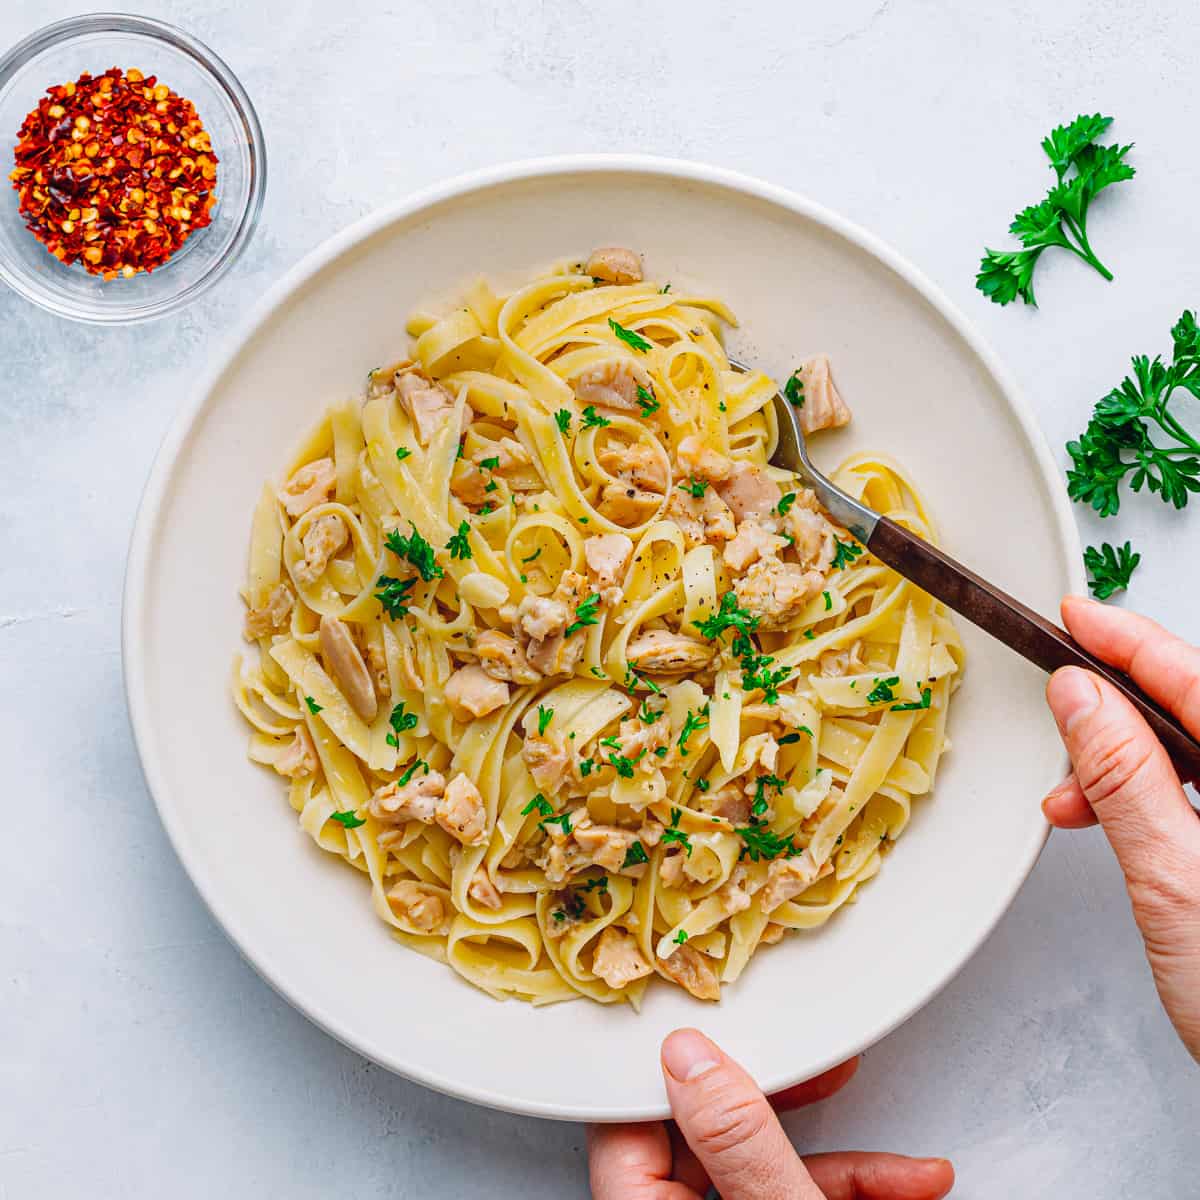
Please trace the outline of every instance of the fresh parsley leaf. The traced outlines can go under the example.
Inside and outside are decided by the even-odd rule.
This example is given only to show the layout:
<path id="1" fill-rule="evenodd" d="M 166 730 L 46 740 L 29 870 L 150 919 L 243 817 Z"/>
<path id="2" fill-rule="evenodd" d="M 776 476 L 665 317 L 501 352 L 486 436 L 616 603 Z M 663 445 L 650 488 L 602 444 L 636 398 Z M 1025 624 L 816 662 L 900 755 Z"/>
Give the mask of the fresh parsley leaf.
<path id="1" fill-rule="evenodd" d="M 389 723 L 394 731 L 398 735 L 416 727 L 419 719 L 416 713 L 405 713 L 405 703 L 400 701 L 393 709 L 389 717 Z"/>
<path id="2" fill-rule="evenodd" d="M 790 856 L 799 853 L 791 836 L 785 838 L 764 826 L 737 827 L 734 831 L 744 843 L 742 855 L 750 857 L 752 861 L 772 860 L 786 854 Z"/>
<path id="3" fill-rule="evenodd" d="M 742 690 L 748 692 L 760 689 L 764 692 L 764 702 L 770 706 L 778 702 L 778 686 L 788 678 L 792 668 L 785 666 L 772 671 L 768 668 L 775 661 L 773 657 L 750 654 L 742 658 Z"/>
<path id="4" fill-rule="evenodd" d="M 434 549 L 421 535 L 414 524 L 410 522 L 412 532 L 409 537 L 405 537 L 396 530 L 391 531 L 384 540 L 387 548 L 399 558 L 407 561 L 416 568 L 422 579 L 427 582 L 444 576 L 443 568 L 437 564 Z"/>
<path id="5" fill-rule="evenodd" d="M 575 886 L 584 892 L 589 893 L 595 890 L 599 890 L 602 894 L 607 893 L 609 880 L 606 873 L 596 877 L 592 877 Z"/>
<path id="6" fill-rule="evenodd" d="M 650 708 L 648 702 L 644 701 L 638 713 L 639 719 L 646 724 L 652 724 L 663 714 L 654 711 Z"/>
<path id="7" fill-rule="evenodd" d="M 1023 249 L 1011 251 L 986 249 L 975 281 L 979 291 L 1002 306 L 1020 297 L 1027 305 L 1037 305 L 1033 285 L 1034 268 L 1045 249 L 1057 246 L 1077 255 L 1108 281 L 1114 277 L 1093 252 L 1086 232 L 1089 203 L 1104 187 L 1133 178 L 1134 168 L 1124 161 L 1132 146 L 1100 145 L 1095 140 L 1111 126 L 1112 118 L 1084 114 L 1068 125 L 1055 128 L 1041 143 L 1058 180 L 1043 200 L 1024 209 L 1011 220 L 1010 232 L 1020 240 Z"/>
<path id="8" fill-rule="evenodd" d="M 394 619 L 403 616 L 409 611 L 408 605 L 411 600 L 409 593 L 416 583 L 415 576 L 402 580 L 382 574 L 378 577 L 377 586 L 380 590 L 374 594 L 389 616 Z"/>
<path id="9" fill-rule="evenodd" d="M 785 383 L 783 390 L 785 398 L 793 407 L 798 408 L 803 407 L 805 400 L 804 385 L 798 369 L 791 374 Z"/>
<path id="10" fill-rule="evenodd" d="M 826 589 L 823 593 L 825 611 L 830 611 L 832 607 L 832 597 L 830 592 Z"/>
<path id="11" fill-rule="evenodd" d="M 703 480 L 697 480 L 693 475 L 688 482 L 681 481 L 677 486 L 695 498 L 699 498 L 703 496 L 708 486 L 708 482 Z"/>
<path id="12" fill-rule="evenodd" d="M 558 409 L 554 415 L 557 426 L 560 432 L 565 435 L 569 432 L 571 417 L 570 411 L 566 409 Z"/>
<path id="13" fill-rule="evenodd" d="M 771 787 L 778 791 L 782 790 L 786 781 L 773 774 L 766 774 L 756 777 L 754 797 L 751 807 L 751 818 L 762 818 L 769 806 L 766 796 L 766 788 Z"/>
<path id="14" fill-rule="evenodd" d="M 636 764 L 644 757 L 647 749 L 643 748 L 632 759 L 615 751 L 611 752 L 608 756 L 608 762 L 616 769 L 618 776 L 629 779 L 634 777 Z"/>
<path id="15" fill-rule="evenodd" d="M 352 811 L 340 811 L 330 814 L 331 819 L 340 824 L 343 828 L 348 829 L 356 828 L 365 824 L 365 819 L 358 817 L 356 813 Z"/>
<path id="16" fill-rule="evenodd" d="M 553 812 L 553 807 L 539 791 L 532 798 L 521 811 L 521 815 L 528 815 L 532 812 L 536 811 L 541 816 L 550 816 Z"/>
<path id="17" fill-rule="evenodd" d="M 671 283 L 667 282 L 660 290 L 659 288 L 659 294 L 666 294 L 670 292 L 671 287 Z"/>
<path id="18" fill-rule="evenodd" d="M 874 686 L 865 699 L 867 704 L 875 704 L 895 700 L 895 695 L 892 689 L 899 684 L 899 676 L 893 676 L 885 679 L 874 679 Z"/>
<path id="19" fill-rule="evenodd" d="M 688 935 L 685 930 L 680 929 L 672 940 L 675 945 L 682 945 L 688 941 Z"/>
<path id="20" fill-rule="evenodd" d="M 421 768 L 426 776 L 429 772 L 429 764 L 417 757 L 399 778 L 397 782 L 402 787 L 408 783 L 418 768 Z"/>
<path id="21" fill-rule="evenodd" d="M 589 776 L 593 770 L 597 765 L 593 759 L 589 758 L 585 758 L 580 761 L 579 768 L 581 778 L 585 778 Z"/>
<path id="22" fill-rule="evenodd" d="M 786 516 L 796 501 L 797 495 L 795 492 L 790 492 L 783 495 L 776 507 L 779 515 Z"/>
<path id="23" fill-rule="evenodd" d="M 790 732 L 780 736 L 777 740 L 777 745 L 782 746 L 799 742 L 801 736 L 796 732 Z"/>
<path id="24" fill-rule="evenodd" d="M 598 593 L 592 593 L 578 605 L 575 612 L 575 620 L 568 625 L 564 632 L 564 637 L 568 637 L 578 629 L 598 624 L 598 617 L 597 608 L 601 598 Z"/>
<path id="25" fill-rule="evenodd" d="M 468 521 L 463 520 L 447 543 L 446 548 L 449 552 L 452 559 L 458 559 L 467 560 L 473 557 L 472 551 L 469 540 L 470 528 Z"/>
<path id="26" fill-rule="evenodd" d="M 891 706 L 890 711 L 909 711 L 924 710 L 929 708 L 931 704 L 932 692 L 931 688 L 927 687 L 921 691 L 921 701 L 907 702 Z"/>
<path id="27" fill-rule="evenodd" d="M 648 862 L 648 857 L 644 848 L 640 840 L 635 840 L 629 847 L 626 852 L 622 865 L 622 869 L 624 869 Z"/>
<path id="28" fill-rule="evenodd" d="M 498 455 L 482 459 L 478 464 L 480 468 L 490 471 L 494 471 L 499 468 L 500 462 Z"/>
<path id="29" fill-rule="evenodd" d="M 611 425 L 611 421 L 596 412 L 595 405 L 588 405 L 583 410 L 583 428 L 603 428 Z"/>
<path id="30" fill-rule="evenodd" d="M 1108 543 L 1102 543 L 1100 547 L 1089 546 L 1084 550 L 1084 563 L 1092 577 L 1089 581 L 1089 586 L 1096 598 L 1102 600 L 1109 599 L 1115 592 L 1127 589 L 1132 574 L 1140 562 L 1141 554 L 1133 551 L 1128 540 L 1122 547 L 1115 547 Z"/>
<path id="31" fill-rule="evenodd" d="M 734 629 L 745 635 L 757 628 L 758 619 L 746 610 L 739 608 L 736 593 L 731 590 L 722 595 L 717 613 L 695 622 L 696 628 L 704 638 L 711 640 L 715 639 L 728 629 Z"/>
<path id="32" fill-rule="evenodd" d="M 674 806 L 671 810 L 671 825 L 662 832 L 661 841 L 664 845 L 673 843 L 682 846 L 685 850 L 688 857 L 692 855 L 693 849 L 688 834 L 677 827 L 682 811 Z"/>
<path id="33" fill-rule="evenodd" d="M 864 553 L 863 547 L 854 542 L 843 542 L 835 537 L 835 544 L 836 548 L 835 555 L 831 563 L 831 569 L 841 569 L 851 564 Z"/>
<path id="34" fill-rule="evenodd" d="M 702 793 L 706 793 L 710 790 L 711 784 L 709 780 L 705 779 L 699 779 L 695 780 L 695 788 Z"/>
<path id="35" fill-rule="evenodd" d="M 312 715 L 316 715 L 323 711 L 323 706 L 317 703 L 313 697 L 307 695 L 304 697 L 306 706 Z"/>
<path id="36" fill-rule="evenodd" d="M 1187 504 L 1190 494 L 1200 491 L 1200 441 L 1182 425 L 1169 406 L 1177 389 L 1200 397 L 1200 329 L 1192 312 L 1186 310 L 1172 329 L 1173 349 L 1170 365 L 1159 357 L 1135 356 L 1132 360 L 1133 373 L 1095 404 L 1090 422 L 1077 440 L 1066 443 L 1073 466 L 1067 471 L 1068 491 L 1072 499 L 1089 504 L 1102 517 L 1115 515 L 1120 509 L 1120 486 L 1124 481 L 1134 493 L 1145 488 L 1180 510 Z"/>
<path id="37" fill-rule="evenodd" d="M 644 353 L 652 349 L 652 343 L 635 332 L 624 327 L 611 318 L 608 318 L 608 325 L 619 340 L 623 342 L 635 350 Z"/>
<path id="38" fill-rule="evenodd" d="M 660 404 L 652 390 L 638 384 L 636 390 L 638 402 L 641 408 L 641 414 L 644 419 L 659 410 Z"/>
<path id="39" fill-rule="evenodd" d="M 537 729 L 539 737 L 543 735 L 554 717 L 554 709 L 539 704 L 537 711 Z"/>
<path id="40" fill-rule="evenodd" d="M 398 461 L 403 461 L 412 455 L 412 451 L 404 446 L 397 448 L 395 454 Z"/>
<path id="41" fill-rule="evenodd" d="M 677 741 L 681 755 L 686 756 L 690 753 L 685 747 L 692 734 L 706 729 L 709 724 L 706 705 L 699 716 L 695 714 L 689 709 L 687 713 Z"/>

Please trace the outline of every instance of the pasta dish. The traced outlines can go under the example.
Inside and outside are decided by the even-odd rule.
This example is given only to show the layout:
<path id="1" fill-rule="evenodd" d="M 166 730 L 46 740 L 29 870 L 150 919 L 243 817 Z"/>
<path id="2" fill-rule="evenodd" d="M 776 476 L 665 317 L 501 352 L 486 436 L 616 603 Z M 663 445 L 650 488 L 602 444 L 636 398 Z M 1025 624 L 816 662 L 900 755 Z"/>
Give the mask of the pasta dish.
<path id="1" fill-rule="evenodd" d="M 364 397 L 334 405 L 302 442 L 278 484 L 267 484 L 253 514 L 244 634 L 251 648 L 234 666 L 234 699 L 251 726 L 250 757 L 284 777 L 301 826 L 319 846 L 363 873 L 376 913 L 405 945 L 437 959 L 492 996 L 542 1004 L 581 997 L 637 1005 L 655 976 L 709 1001 L 740 976 L 757 949 L 826 922 L 877 870 L 908 822 L 912 799 L 930 791 L 946 742 L 946 709 L 963 667 L 962 645 L 944 608 L 879 562 L 832 520 L 795 476 L 768 464 L 777 440 L 774 382 L 761 372 L 732 370 L 721 337 L 735 317 L 717 298 L 646 281 L 638 254 L 607 247 L 500 294 L 480 279 L 448 311 L 413 314 L 411 355 L 370 371 Z M 873 508 L 932 539 L 932 526 L 912 481 L 882 457 L 858 454 L 838 468 L 835 482 Z M 783 388 L 807 434 L 851 419 L 823 354 L 801 364 Z"/>

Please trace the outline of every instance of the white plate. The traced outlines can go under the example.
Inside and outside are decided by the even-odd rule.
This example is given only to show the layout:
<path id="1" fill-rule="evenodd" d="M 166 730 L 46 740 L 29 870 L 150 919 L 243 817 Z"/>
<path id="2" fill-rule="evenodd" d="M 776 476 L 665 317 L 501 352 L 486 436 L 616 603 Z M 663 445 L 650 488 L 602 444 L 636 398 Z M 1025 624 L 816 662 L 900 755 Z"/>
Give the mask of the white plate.
<path id="1" fill-rule="evenodd" d="M 666 1112 L 657 1052 L 664 1034 L 683 1023 L 701 1026 L 772 1091 L 817 1073 L 882 1037 L 948 983 L 999 920 L 1035 861 L 1047 834 L 1037 803 L 1064 763 L 1037 671 L 967 625 L 968 675 L 950 716 L 952 743 L 933 796 L 916 802 L 913 821 L 876 881 L 826 927 L 760 953 L 718 1006 L 700 1004 L 675 989 L 650 989 L 643 1013 L 581 1001 L 545 1009 L 492 1001 L 440 965 L 398 946 L 372 913 L 364 881 L 300 832 L 278 778 L 245 760 L 247 731 L 226 693 L 232 655 L 240 648 L 240 599 L 251 512 L 264 478 L 276 476 L 292 444 L 331 401 L 359 392 L 366 370 L 404 351 L 406 313 L 480 274 L 512 274 L 606 243 L 640 248 L 653 278 L 701 283 L 728 301 L 743 323 L 730 343 L 739 356 L 781 376 L 811 351 L 828 351 L 856 418 L 849 430 L 819 440 L 816 457 L 827 464 L 860 447 L 882 449 L 901 461 L 922 485 L 950 551 L 1047 614 L 1064 591 L 1083 589 L 1078 543 L 1059 476 L 1025 406 L 981 340 L 926 278 L 871 236 L 806 200 L 761 182 L 700 165 L 624 156 L 527 161 L 455 180 L 363 220 L 317 249 L 274 289 L 172 428 L 154 467 L 134 529 L 126 584 L 123 641 L 128 704 L 147 780 L 179 857 L 216 918 L 259 973 L 315 1022 L 366 1057 L 426 1085 L 490 1106 L 554 1118 L 646 1119 Z"/>

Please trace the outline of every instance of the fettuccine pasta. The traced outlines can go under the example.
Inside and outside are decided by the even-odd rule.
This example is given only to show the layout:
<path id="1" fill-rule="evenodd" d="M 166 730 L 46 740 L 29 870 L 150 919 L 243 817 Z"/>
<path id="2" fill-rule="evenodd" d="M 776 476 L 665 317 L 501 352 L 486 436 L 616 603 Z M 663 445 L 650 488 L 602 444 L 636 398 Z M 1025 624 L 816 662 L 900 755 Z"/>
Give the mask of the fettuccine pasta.
<path id="1" fill-rule="evenodd" d="M 233 698 L 252 728 L 249 757 L 284 776 L 303 831 L 364 875 L 376 914 L 405 945 L 437 959 L 492 996 L 542 1004 L 576 998 L 637 1004 L 654 976 L 714 1001 L 762 945 L 823 924 L 872 877 L 908 822 L 913 798 L 929 792 L 945 749 L 948 702 L 963 672 L 963 647 L 945 608 L 866 553 L 793 475 L 768 464 L 776 443 L 775 384 L 762 373 L 731 370 L 721 333 L 735 318 L 718 299 L 645 282 L 637 254 L 606 248 L 501 295 L 479 280 L 450 311 L 412 316 L 410 357 L 371 371 L 364 398 L 335 405 L 301 443 L 279 486 L 265 486 L 252 518 L 245 632 L 252 649 L 234 665 Z M 914 484 L 891 462 L 861 454 L 839 467 L 835 481 L 865 503 L 931 539 L 935 533 Z M 803 363 L 784 388 L 808 434 L 850 419 L 823 355 Z"/>

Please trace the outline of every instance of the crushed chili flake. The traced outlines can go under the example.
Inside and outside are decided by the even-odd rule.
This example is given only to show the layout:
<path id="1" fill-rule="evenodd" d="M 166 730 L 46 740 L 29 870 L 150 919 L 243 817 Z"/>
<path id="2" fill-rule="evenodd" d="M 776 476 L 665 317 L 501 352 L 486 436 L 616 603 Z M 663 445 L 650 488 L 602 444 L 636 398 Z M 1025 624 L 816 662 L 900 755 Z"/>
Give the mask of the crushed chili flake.
<path id="1" fill-rule="evenodd" d="M 20 196 L 20 210 L 30 231 L 63 264 L 80 262 L 88 272 L 110 279 L 156 269 L 176 252 L 192 232 L 209 224 L 216 197 L 217 157 L 193 103 L 139 70 L 113 68 L 96 77 L 84 72 L 76 82 L 51 87 L 22 123 L 15 151 L 15 167 L 9 177 Z"/>

